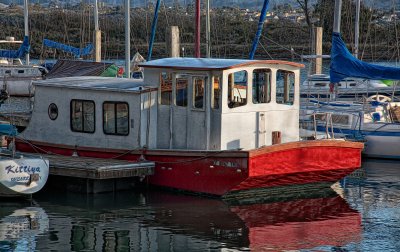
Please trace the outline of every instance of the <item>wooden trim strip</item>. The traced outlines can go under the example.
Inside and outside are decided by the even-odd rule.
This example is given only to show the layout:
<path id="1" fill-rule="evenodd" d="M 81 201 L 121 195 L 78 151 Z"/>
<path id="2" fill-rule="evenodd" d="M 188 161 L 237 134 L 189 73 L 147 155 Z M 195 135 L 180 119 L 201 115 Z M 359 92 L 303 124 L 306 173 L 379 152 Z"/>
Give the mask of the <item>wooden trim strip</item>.
<path id="1" fill-rule="evenodd" d="M 343 148 L 360 149 L 361 151 L 364 147 L 364 144 L 359 142 L 355 142 L 339 140 L 311 140 L 309 141 L 302 141 L 280 144 L 274 145 L 252 150 L 249 151 L 249 157 L 253 157 L 269 153 L 288 150 L 290 149 L 305 148 L 322 147 Z"/>

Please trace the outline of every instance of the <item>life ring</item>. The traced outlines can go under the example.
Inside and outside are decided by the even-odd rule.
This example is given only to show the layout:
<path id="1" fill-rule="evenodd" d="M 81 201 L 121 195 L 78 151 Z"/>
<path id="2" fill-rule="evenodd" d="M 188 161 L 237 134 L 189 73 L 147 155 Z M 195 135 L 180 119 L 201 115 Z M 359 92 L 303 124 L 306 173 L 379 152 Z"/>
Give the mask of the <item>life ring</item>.
<path id="1" fill-rule="evenodd" d="M 371 101 L 384 102 L 391 102 L 392 99 L 389 97 L 384 95 L 378 94 L 374 95 L 373 95 L 367 98 L 367 101 Z"/>

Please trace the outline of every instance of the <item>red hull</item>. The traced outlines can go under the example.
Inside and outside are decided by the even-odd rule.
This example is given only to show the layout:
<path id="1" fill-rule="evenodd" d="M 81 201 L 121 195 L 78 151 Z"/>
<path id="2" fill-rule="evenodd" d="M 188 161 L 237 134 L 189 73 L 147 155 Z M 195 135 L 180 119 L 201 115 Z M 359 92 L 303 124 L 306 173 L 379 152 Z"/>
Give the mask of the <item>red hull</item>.
<path id="1" fill-rule="evenodd" d="M 334 183 L 352 172 L 361 166 L 361 151 L 364 144 L 339 141 L 312 141 L 275 145 L 249 151 L 203 151 L 178 151 L 152 150 L 127 152 L 126 150 L 108 150 L 82 147 L 74 148 L 58 145 L 48 145 L 41 143 L 32 143 L 41 149 L 33 149 L 32 145 L 18 140 L 16 144 L 18 150 L 24 152 L 48 152 L 66 155 L 71 155 L 75 151 L 81 156 L 104 158 L 116 157 L 128 160 L 136 161 L 143 155 L 147 160 L 156 161 L 155 175 L 149 177 L 149 182 L 154 185 L 208 194 L 223 195 L 229 192 L 235 191 L 270 187 L 300 185 L 318 183 Z"/>

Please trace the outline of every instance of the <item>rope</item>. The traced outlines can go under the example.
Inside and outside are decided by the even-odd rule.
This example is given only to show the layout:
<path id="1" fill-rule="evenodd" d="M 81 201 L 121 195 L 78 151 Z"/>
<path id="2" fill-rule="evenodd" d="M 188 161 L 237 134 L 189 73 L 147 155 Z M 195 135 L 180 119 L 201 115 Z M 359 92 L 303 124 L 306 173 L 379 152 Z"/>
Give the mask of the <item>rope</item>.
<path id="1" fill-rule="evenodd" d="M 283 49 L 284 49 L 291 52 L 294 55 L 299 56 L 297 57 L 301 58 L 301 55 L 300 54 L 295 52 L 293 48 L 293 50 L 290 48 L 284 46 L 267 37 L 263 35 L 260 35 L 264 38 L 276 45 Z M 321 67 L 326 70 L 329 70 L 329 68 L 322 65 Z M 310 64 L 312 61 L 312 59 L 304 59 L 307 60 Z"/>
<path id="2" fill-rule="evenodd" d="M 178 161 L 170 161 L 172 162 L 164 161 L 158 161 L 148 160 L 146 161 L 151 161 L 157 164 L 173 164 L 188 163 L 200 160 L 206 159 L 210 157 L 215 157 L 213 156 L 229 151 L 227 150 L 221 150 L 223 151 L 214 152 L 210 154 L 202 156 L 201 157 L 188 160 Z M 19 137 L 16 137 L 20 140 L 28 144 L 34 149 L 36 153 L 40 154 L 45 154 L 59 156 L 65 157 L 65 155 L 60 154 L 47 151 L 43 149 L 23 138 Z M 123 153 L 110 158 L 108 159 L 117 159 L 129 154 L 134 151 L 137 151 L 142 149 L 136 148 L 127 151 Z M 143 155 L 145 155 L 144 152 Z M 236 149 L 239 150 L 241 149 Z M 231 151 L 233 150 L 228 150 Z"/>

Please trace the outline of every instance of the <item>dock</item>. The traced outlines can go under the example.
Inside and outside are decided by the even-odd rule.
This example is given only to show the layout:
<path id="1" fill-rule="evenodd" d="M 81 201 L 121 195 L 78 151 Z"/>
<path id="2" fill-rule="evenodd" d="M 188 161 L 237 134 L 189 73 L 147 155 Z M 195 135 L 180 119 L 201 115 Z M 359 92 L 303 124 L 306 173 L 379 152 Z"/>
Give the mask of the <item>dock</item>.
<path id="1" fill-rule="evenodd" d="M 72 156 L 41 154 L 42 157 L 49 160 L 50 176 L 48 180 L 49 186 L 68 191 L 87 193 L 92 193 L 113 192 L 130 189 L 138 185 L 146 177 L 154 174 L 155 163 L 150 161 L 142 161 L 134 162 L 125 160 L 107 159 Z"/>

